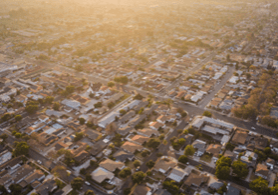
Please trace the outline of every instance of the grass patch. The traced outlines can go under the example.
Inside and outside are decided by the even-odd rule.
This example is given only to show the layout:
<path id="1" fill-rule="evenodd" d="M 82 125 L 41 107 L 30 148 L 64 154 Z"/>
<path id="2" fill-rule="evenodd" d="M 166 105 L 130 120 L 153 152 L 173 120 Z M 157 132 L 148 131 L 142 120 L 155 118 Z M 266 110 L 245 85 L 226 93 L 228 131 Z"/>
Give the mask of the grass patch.
<path id="1" fill-rule="evenodd" d="M 200 157 L 200 160 L 210 163 L 212 158 L 212 155 L 208 154 L 204 154 L 204 155 Z"/>

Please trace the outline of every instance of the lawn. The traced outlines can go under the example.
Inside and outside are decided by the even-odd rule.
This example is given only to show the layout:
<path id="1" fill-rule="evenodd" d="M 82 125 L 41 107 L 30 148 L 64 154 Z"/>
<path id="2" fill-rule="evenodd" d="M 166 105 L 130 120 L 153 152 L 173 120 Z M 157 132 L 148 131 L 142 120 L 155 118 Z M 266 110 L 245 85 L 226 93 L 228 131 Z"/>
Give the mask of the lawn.
<path id="1" fill-rule="evenodd" d="M 164 175 L 161 173 L 153 170 L 152 172 L 152 176 L 150 176 L 154 179 L 160 181 L 158 180 L 163 180 L 161 181 L 165 180 L 165 175 Z"/>
<path id="2" fill-rule="evenodd" d="M 200 160 L 210 163 L 212 158 L 212 155 L 208 154 L 204 154 L 204 155 L 200 157 Z"/>

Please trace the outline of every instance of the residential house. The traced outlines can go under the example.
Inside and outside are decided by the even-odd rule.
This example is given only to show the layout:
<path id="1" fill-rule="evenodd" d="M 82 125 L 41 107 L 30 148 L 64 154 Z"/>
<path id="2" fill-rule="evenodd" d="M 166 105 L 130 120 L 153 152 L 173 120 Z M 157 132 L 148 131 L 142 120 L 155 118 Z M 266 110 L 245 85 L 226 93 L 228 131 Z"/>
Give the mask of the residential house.
<path id="1" fill-rule="evenodd" d="M 266 165 L 272 170 L 274 169 L 275 164 L 275 160 L 271 159 L 272 158 L 268 158 L 266 161 Z"/>
<path id="2" fill-rule="evenodd" d="M 142 145 L 145 143 L 147 143 L 149 139 L 149 137 L 141 136 L 143 135 L 135 135 L 129 140 L 132 142 Z"/>
<path id="3" fill-rule="evenodd" d="M 259 165 L 258 163 L 255 171 L 255 175 L 263 178 L 267 180 L 269 175 L 269 170 L 268 170 L 266 165 L 259 163 Z"/>
<path id="4" fill-rule="evenodd" d="M 44 183 L 37 188 L 36 187 L 36 192 L 41 195 L 50 195 L 48 194 L 54 191 L 54 190 L 58 188 L 58 187 L 55 180 L 50 179 L 45 181 L 44 182 Z"/>
<path id="5" fill-rule="evenodd" d="M 170 179 L 171 179 L 179 183 L 187 174 L 187 172 L 185 170 L 178 167 L 174 167 L 171 171 L 167 177 Z"/>
<path id="6" fill-rule="evenodd" d="M 149 124 L 151 129 L 156 130 L 158 130 L 162 128 L 165 128 L 167 126 L 165 124 L 158 122 L 150 122 L 150 124 Z"/>
<path id="7" fill-rule="evenodd" d="M 213 158 L 215 160 L 217 160 L 220 154 L 221 150 L 221 145 L 217 144 L 211 144 L 206 148 L 206 152 L 213 155 L 212 159 Z"/>
<path id="8" fill-rule="evenodd" d="M 101 183 L 106 180 L 108 180 L 110 181 L 114 178 L 114 174 L 111 172 L 101 167 L 98 167 L 98 168 L 94 170 L 91 174 L 93 180 L 100 184 Z"/>
<path id="9" fill-rule="evenodd" d="M 145 148 L 143 146 L 133 143 L 129 141 L 125 142 L 121 147 L 122 149 L 133 154 L 137 151 L 141 151 Z"/>
<path id="10" fill-rule="evenodd" d="M 228 184 L 226 193 L 224 194 L 227 195 L 241 195 L 241 190 L 237 188 L 232 186 L 229 184 Z"/>
<path id="11" fill-rule="evenodd" d="M 140 136 L 141 135 L 149 137 L 155 136 L 159 136 L 161 134 L 156 130 L 154 130 L 149 128 L 145 128 L 143 129 L 137 130 L 137 132 Z"/>
<path id="12" fill-rule="evenodd" d="M 191 172 L 191 173 L 187 179 L 185 180 L 184 184 L 189 187 L 191 186 L 196 187 L 197 187 L 197 188 L 201 186 L 201 184 L 205 183 L 209 181 L 209 176 L 202 174 L 198 174 Z"/>
<path id="13" fill-rule="evenodd" d="M 131 161 L 134 159 L 134 154 L 130 153 L 128 153 L 122 150 L 119 150 L 113 154 L 114 159 L 115 157 L 115 161 L 117 161 L 124 162 L 128 160 Z"/>
<path id="14" fill-rule="evenodd" d="M 119 162 L 111 160 L 112 159 L 107 158 L 107 159 L 103 161 L 98 165 L 101 167 L 111 172 L 114 172 L 116 169 L 121 170 L 125 167 L 125 164 L 123 162 Z"/>
<path id="15" fill-rule="evenodd" d="M 197 148 L 197 156 L 202 156 L 205 152 L 206 144 L 207 143 L 201 140 L 198 139 L 196 140 L 192 143 L 192 145 L 196 150 Z"/>
<path id="16" fill-rule="evenodd" d="M 134 190 L 133 193 L 133 195 L 152 195 L 151 190 L 149 187 L 142 185 L 137 185 Z"/>
<path id="17" fill-rule="evenodd" d="M 163 156 L 157 160 L 155 166 L 154 165 L 154 170 L 155 170 L 164 174 L 166 174 L 170 169 L 174 168 L 177 164 L 177 163 L 176 159 L 175 159 L 171 157 Z"/>
<path id="18" fill-rule="evenodd" d="M 247 141 L 248 133 L 249 132 L 239 129 L 237 129 L 234 134 L 233 139 L 232 137 L 231 143 L 237 145 L 245 145 L 246 139 Z"/>

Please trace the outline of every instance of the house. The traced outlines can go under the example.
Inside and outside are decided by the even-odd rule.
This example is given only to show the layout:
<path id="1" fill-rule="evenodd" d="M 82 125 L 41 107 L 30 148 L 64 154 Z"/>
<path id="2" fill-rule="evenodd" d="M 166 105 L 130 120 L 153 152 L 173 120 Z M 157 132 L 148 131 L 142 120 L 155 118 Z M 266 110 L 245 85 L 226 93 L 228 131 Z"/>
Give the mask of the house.
<path id="1" fill-rule="evenodd" d="M 206 142 L 202 141 L 198 139 L 196 140 L 192 143 L 192 145 L 196 150 L 197 148 L 197 156 L 202 156 L 204 154 L 206 146 Z"/>
<path id="2" fill-rule="evenodd" d="M 118 121 L 120 122 L 118 123 L 125 124 L 126 123 L 136 115 L 135 111 L 133 110 L 130 111 L 126 113 L 126 114 L 121 117 L 120 117 Z"/>
<path id="3" fill-rule="evenodd" d="M 235 187 L 234 187 L 229 184 L 227 186 L 227 190 L 225 194 L 226 195 L 241 195 L 241 190 Z"/>
<path id="4" fill-rule="evenodd" d="M 29 184 L 31 184 L 36 181 L 42 181 L 45 177 L 44 173 L 40 170 L 36 170 L 32 173 L 22 181 L 18 184 L 23 188 L 24 188 Z"/>
<path id="5" fill-rule="evenodd" d="M 75 110 L 79 110 L 81 106 L 81 103 L 75 100 L 64 99 L 61 103 L 62 104 L 70 108 Z"/>
<path id="6" fill-rule="evenodd" d="M 231 141 L 232 144 L 240 145 L 244 145 L 246 141 L 248 136 L 248 132 L 243 130 L 238 130 L 240 129 L 236 130 L 233 137 Z"/>
<path id="7" fill-rule="evenodd" d="M 145 148 L 142 146 L 128 141 L 124 143 L 121 147 L 122 149 L 126 151 L 131 153 L 135 153 L 137 151 L 141 151 Z"/>
<path id="8" fill-rule="evenodd" d="M 154 170 L 155 170 L 164 174 L 166 174 L 170 169 L 174 168 L 177 164 L 177 163 L 176 159 L 175 159 L 171 157 L 163 156 L 157 160 L 155 166 L 154 165 Z"/>
<path id="9" fill-rule="evenodd" d="M 111 172 L 101 167 L 99 167 L 96 169 L 91 173 L 92 179 L 98 183 L 102 183 L 104 180 L 108 180 L 110 181 L 114 178 L 114 174 Z"/>
<path id="10" fill-rule="evenodd" d="M 168 120 L 168 117 L 166 115 L 163 115 L 159 116 L 156 120 L 157 122 L 165 124 Z"/>
<path id="11" fill-rule="evenodd" d="M 134 155 L 132 153 L 128 153 L 122 150 L 119 150 L 113 154 L 113 156 L 115 159 L 115 161 L 125 162 L 127 160 L 132 161 L 134 159 Z"/>
<path id="12" fill-rule="evenodd" d="M 115 118 L 120 116 L 121 115 L 117 112 L 112 112 L 110 113 L 104 117 L 102 118 L 100 118 L 102 119 L 98 121 L 98 126 L 102 128 L 106 128 L 106 126 L 115 121 Z"/>
<path id="13" fill-rule="evenodd" d="M 256 168 L 255 175 L 263 178 L 267 180 L 268 179 L 269 171 L 270 170 L 268 170 L 266 165 L 258 163 Z"/>
<path id="14" fill-rule="evenodd" d="M 154 195 L 171 195 L 171 193 L 170 193 L 166 190 L 161 188 L 159 189 L 152 194 Z"/>
<path id="15" fill-rule="evenodd" d="M 111 172 L 114 172 L 116 169 L 121 170 L 125 167 L 125 164 L 122 162 L 117 162 L 112 160 L 108 158 L 107 159 L 103 161 L 98 165 L 101 167 Z"/>
<path id="16" fill-rule="evenodd" d="M 168 178 L 173 180 L 179 183 L 187 174 L 187 172 L 185 170 L 178 167 L 174 167 L 171 171 L 169 175 L 167 176 Z"/>
<path id="17" fill-rule="evenodd" d="M 217 190 L 221 188 L 224 184 L 225 183 L 223 183 L 220 181 L 218 181 L 220 180 L 213 175 L 208 176 L 210 177 L 208 183 L 208 187 L 213 190 Z"/>
<path id="18" fill-rule="evenodd" d="M 143 129 L 137 130 L 137 133 L 144 136 L 150 137 L 154 136 L 158 136 L 161 134 L 156 130 L 154 130 L 149 128 L 145 128 Z"/>
<path id="19" fill-rule="evenodd" d="M 167 127 L 165 125 L 165 124 L 158 122 L 152 122 L 149 124 L 151 129 L 155 130 L 159 130 L 159 129 Z"/>
<path id="20" fill-rule="evenodd" d="M 235 159 L 237 154 L 229 150 L 226 150 L 224 154 L 225 157 L 229 157 L 233 162 Z"/>
<path id="21" fill-rule="evenodd" d="M 91 145 L 91 149 L 88 151 L 91 155 L 96 156 L 101 152 L 107 147 L 107 144 L 105 143 L 101 140 L 97 141 L 92 147 Z"/>
<path id="22" fill-rule="evenodd" d="M 269 157 L 266 161 L 266 165 L 272 170 L 274 169 L 275 162 L 276 161 L 270 158 Z"/>
<path id="23" fill-rule="evenodd" d="M 132 129 L 133 131 L 133 127 L 129 126 L 124 126 L 126 127 L 122 127 L 118 129 L 117 128 L 117 133 L 122 134 L 120 135 L 126 136 Z"/>
<path id="24" fill-rule="evenodd" d="M 50 195 L 48 194 L 54 191 L 54 190 L 58 188 L 58 187 L 55 180 L 50 179 L 45 181 L 43 182 L 45 183 L 41 183 L 43 184 L 39 186 L 36 190 L 37 193 L 41 195 Z"/>
<path id="25" fill-rule="evenodd" d="M 103 94 L 107 94 L 111 92 L 109 89 L 109 87 L 105 86 L 101 86 L 99 90 L 99 92 Z"/>
<path id="26" fill-rule="evenodd" d="M 87 151 L 83 150 L 81 151 L 74 156 L 74 160 L 79 163 L 83 162 L 89 157 L 89 153 Z"/>
<path id="27" fill-rule="evenodd" d="M 38 117 L 41 123 L 46 123 L 49 119 L 49 117 L 45 115 L 41 115 Z"/>
<path id="28" fill-rule="evenodd" d="M 213 159 L 216 160 L 217 160 L 221 151 L 221 145 L 217 144 L 211 144 L 207 147 L 206 152 L 213 155 Z"/>
<path id="29" fill-rule="evenodd" d="M 23 165 L 16 170 L 16 172 L 15 172 L 12 174 L 11 174 L 13 178 L 13 182 L 16 184 L 18 184 L 27 177 L 33 173 L 34 169 L 34 168 L 26 164 Z"/>
<path id="30" fill-rule="evenodd" d="M 200 185 L 209 181 L 209 176 L 202 174 L 198 174 L 191 172 L 191 173 L 187 179 L 186 179 L 184 183 L 185 185 L 191 187 L 189 186 L 198 187 L 202 186 Z"/>
<path id="31" fill-rule="evenodd" d="M 21 156 L 18 157 L 14 158 L 13 158 L 10 160 L 6 162 L 1 165 L 0 166 L 0 172 L 4 171 L 6 169 L 14 170 L 19 167 L 20 167 L 20 165 L 22 162 Z"/>
<path id="32" fill-rule="evenodd" d="M 152 195 L 151 190 L 149 187 L 142 185 L 137 185 L 134 190 L 133 193 L 133 195 Z"/>
<path id="33" fill-rule="evenodd" d="M 148 142 L 149 138 L 150 137 L 146 137 L 141 135 L 137 135 L 133 136 L 130 140 L 132 142 L 134 142 L 138 144 L 143 145 L 143 144 Z"/>

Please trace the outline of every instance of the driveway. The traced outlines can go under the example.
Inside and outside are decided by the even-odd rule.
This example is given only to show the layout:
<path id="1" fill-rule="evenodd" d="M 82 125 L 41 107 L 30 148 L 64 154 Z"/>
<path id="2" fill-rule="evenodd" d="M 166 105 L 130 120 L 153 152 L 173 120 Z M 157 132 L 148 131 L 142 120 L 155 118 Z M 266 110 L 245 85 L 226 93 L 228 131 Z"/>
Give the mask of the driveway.
<path id="1" fill-rule="evenodd" d="M 250 180 L 251 174 L 252 176 L 253 168 L 252 169 L 250 166 L 248 175 L 245 180 L 245 181 L 249 182 Z"/>

